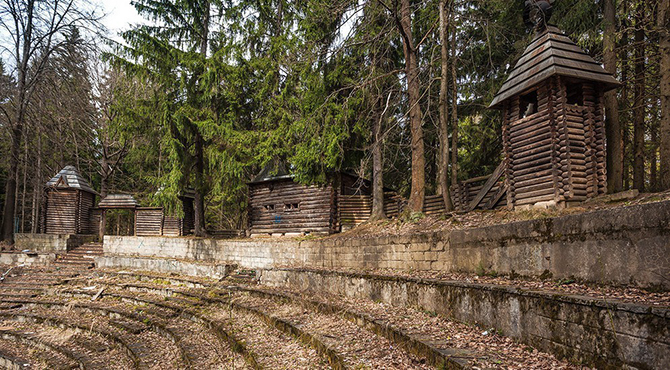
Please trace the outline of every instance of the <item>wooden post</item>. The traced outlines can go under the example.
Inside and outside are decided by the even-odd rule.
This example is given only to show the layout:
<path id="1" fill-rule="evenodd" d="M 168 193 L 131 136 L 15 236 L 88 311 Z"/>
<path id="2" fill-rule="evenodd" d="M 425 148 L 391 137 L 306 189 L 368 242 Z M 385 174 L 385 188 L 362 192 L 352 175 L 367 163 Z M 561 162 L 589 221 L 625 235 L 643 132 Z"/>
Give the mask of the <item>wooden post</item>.
<path id="1" fill-rule="evenodd" d="M 106 225 L 106 211 L 107 210 L 103 209 L 101 211 L 99 229 L 99 238 L 100 242 L 104 242 L 104 237 Z"/>

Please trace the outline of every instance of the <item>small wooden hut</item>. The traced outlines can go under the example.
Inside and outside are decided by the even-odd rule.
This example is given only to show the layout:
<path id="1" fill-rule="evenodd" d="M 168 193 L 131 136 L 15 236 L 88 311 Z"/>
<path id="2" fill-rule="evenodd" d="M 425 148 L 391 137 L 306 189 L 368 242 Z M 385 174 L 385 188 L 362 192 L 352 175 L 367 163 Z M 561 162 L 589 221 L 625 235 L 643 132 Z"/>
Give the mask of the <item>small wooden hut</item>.
<path id="1" fill-rule="evenodd" d="M 351 197 L 370 195 L 370 182 L 353 175 L 339 172 L 332 174 L 327 184 L 323 186 L 307 186 L 295 182 L 284 164 L 279 163 L 268 166 L 248 184 L 249 190 L 249 204 L 248 217 L 250 236 L 271 235 L 329 234 L 341 231 L 341 203 L 346 203 L 345 207 L 356 207 Z"/>
<path id="2" fill-rule="evenodd" d="M 79 174 L 74 166 L 67 166 L 47 182 L 45 189 L 45 202 L 43 220 L 43 232 L 49 234 L 95 234 L 97 230 L 91 222 L 91 210 L 94 204 L 97 193 L 92 189 L 87 181 Z"/>
<path id="3" fill-rule="evenodd" d="M 595 61 L 557 28 L 553 26 L 544 26 L 538 31 L 489 107 L 503 110 L 503 133 L 505 180 L 508 207 L 541 204 L 566 206 L 606 192 L 606 163 L 603 97 L 604 92 L 617 87 L 619 83 Z"/>

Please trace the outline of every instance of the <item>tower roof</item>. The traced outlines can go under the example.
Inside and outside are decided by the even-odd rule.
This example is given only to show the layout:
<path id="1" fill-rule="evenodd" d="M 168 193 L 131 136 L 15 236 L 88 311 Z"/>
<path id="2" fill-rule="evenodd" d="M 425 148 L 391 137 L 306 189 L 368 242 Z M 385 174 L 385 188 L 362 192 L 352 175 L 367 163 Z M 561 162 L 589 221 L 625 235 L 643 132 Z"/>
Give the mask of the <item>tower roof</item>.
<path id="1" fill-rule="evenodd" d="M 510 74 L 508 78 L 494 98 L 489 108 L 498 108 L 503 102 L 512 97 L 519 94 L 553 76 L 557 75 L 579 80 L 595 82 L 599 84 L 607 91 L 617 87 L 621 84 L 598 63 L 564 34 L 556 26 L 548 26 L 545 30 L 537 34 L 526 49 Z"/>
<path id="2" fill-rule="evenodd" d="M 69 165 L 64 167 L 61 171 L 49 180 L 46 185 L 48 187 L 53 187 L 63 189 L 71 188 L 80 190 L 94 194 L 97 194 L 97 192 L 91 188 L 89 184 L 78 172 L 74 166 Z"/>

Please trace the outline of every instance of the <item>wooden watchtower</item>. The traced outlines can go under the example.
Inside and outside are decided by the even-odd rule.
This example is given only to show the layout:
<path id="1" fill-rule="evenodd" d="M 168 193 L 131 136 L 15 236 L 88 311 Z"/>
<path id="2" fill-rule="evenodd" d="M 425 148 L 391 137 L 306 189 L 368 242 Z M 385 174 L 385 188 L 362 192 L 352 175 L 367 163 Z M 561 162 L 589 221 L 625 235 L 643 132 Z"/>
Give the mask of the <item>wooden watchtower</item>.
<path id="1" fill-rule="evenodd" d="M 46 203 L 44 208 L 43 227 L 43 232 L 49 234 L 95 234 L 96 230 L 90 221 L 92 208 L 97 194 L 90 186 L 88 182 L 79 174 L 74 166 L 67 166 L 47 182 L 45 190 Z"/>
<path id="2" fill-rule="evenodd" d="M 507 202 L 509 208 L 540 204 L 566 206 L 606 192 L 606 150 L 604 122 L 603 93 L 620 85 L 617 80 L 557 28 L 552 25 L 540 28 L 489 107 L 503 110 L 503 136 Z"/>

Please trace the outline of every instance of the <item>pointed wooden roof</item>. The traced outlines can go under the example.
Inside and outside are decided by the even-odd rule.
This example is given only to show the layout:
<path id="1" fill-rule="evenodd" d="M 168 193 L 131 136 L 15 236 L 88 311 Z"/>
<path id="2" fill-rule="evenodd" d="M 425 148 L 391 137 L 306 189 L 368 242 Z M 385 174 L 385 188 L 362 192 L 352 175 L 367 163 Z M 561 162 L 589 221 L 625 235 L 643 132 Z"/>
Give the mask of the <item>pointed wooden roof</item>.
<path id="1" fill-rule="evenodd" d="M 621 84 L 598 63 L 564 34 L 556 26 L 548 26 L 545 30 L 538 33 L 526 49 L 500 90 L 494 98 L 489 108 L 499 108 L 504 101 L 533 87 L 550 77 L 558 75 L 576 79 L 590 81 L 598 83 L 607 91 L 617 87 Z"/>
<path id="2" fill-rule="evenodd" d="M 46 185 L 47 187 L 51 187 L 63 189 L 71 188 L 80 190 L 94 194 L 98 193 L 94 190 L 93 190 L 89 184 L 78 172 L 74 166 L 69 165 L 64 167 L 61 171 L 49 180 Z"/>

